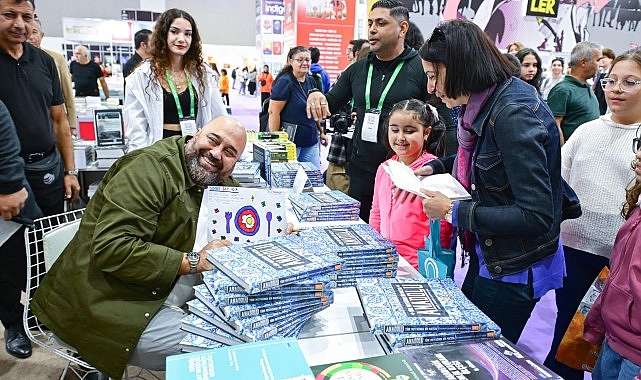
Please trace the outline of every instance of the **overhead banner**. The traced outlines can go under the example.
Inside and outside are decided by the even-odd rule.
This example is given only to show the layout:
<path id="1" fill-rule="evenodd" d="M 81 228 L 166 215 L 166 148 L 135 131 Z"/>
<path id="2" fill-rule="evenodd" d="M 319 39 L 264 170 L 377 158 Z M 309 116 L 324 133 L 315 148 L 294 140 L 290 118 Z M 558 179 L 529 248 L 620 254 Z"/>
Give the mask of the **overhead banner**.
<path id="1" fill-rule="evenodd" d="M 527 0 L 527 6 L 526 15 L 529 16 L 543 17 L 552 18 L 556 18 L 558 14 L 559 0 Z"/>
<path id="2" fill-rule="evenodd" d="M 105 20 L 97 19 L 89 19 L 71 18 L 63 17 L 62 21 L 63 25 L 63 38 L 68 41 L 99 42 L 111 43 L 112 42 L 131 42 L 133 38 L 132 31 L 132 21 L 126 21 Z"/>
<path id="3" fill-rule="evenodd" d="M 332 82 L 336 79 L 341 70 L 345 68 L 349 63 L 344 53 L 346 47 L 354 35 L 355 21 L 355 1 L 337 0 L 333 1 L 319 0 L 291 0 L 293 11 L 295 8 L 296 45 L 319 48 L 321 54 L 319 62 L 328 73 Z M 286 1 L 285 22 L 287 26 L 287 4 L 290 2 Z"/>

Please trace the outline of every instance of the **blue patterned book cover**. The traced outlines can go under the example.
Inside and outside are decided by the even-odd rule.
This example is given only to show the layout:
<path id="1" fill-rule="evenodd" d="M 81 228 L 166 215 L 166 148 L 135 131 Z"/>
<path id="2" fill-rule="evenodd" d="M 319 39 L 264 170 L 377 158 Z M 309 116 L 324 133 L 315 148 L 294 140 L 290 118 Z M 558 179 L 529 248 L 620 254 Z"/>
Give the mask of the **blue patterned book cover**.
<path id="1" fill-rule="evenodd" d="M 315 380 L 314 376 L 304 357 L 296 339 L 290 338 L 257 342 L 171 356 L 166 358 L 166 379 L 192 380 L 267 379 Z"/>
<path id="2" fill-rule="evenodd" d="M 344 260 L 332 254 L 317 255 L 317 248 L 302 240 L 296 235 L 287 235 L 252 243 L 242 243 L 214 249 L 208 251 L 207 258 L 216 268 L 239 285 L 249 294 L 253 294 L 293 283 L 299 280 L 340 270 Z"/>
<path id="3" fill-rule="evenodd" d="M 277 312 L 286 312 L 296 308 L 300 308 L 317 305 L 333 304 L 333 293 L 328 297 L 324 297 L 320 299 L 314 299 L 302 302 L 292 301 L 291 300 L 273 303 L 251 304 L 246 304 L 226 306 L 222 308 L 228 320 L 232 320 L 236 319 L 245 318 Z"/>
<path id="4" fill-rule="evenodd" d="M 305 307 L 297 308 L 292 308 L 289 310 L 277 312 L 246 318 L 239 319 L 232 321 L 243 329 L 243 331 L 253 331 L 281 322 L 281 321 L 293 318 L 298 315 L 301 315 L 309 313 L 316 313 L 324 309 L 330 305 L 327 303 L 325 304 L 317 304 Z"/>
<path id="5" fill-rule="evenodd" d="M 398 278 L 394 279 L 374 278 L 358 279 L 357 289 L 367 319 L 373 333 L 427 332 L 450 331 L 487 331 L 489 326 L 499 328 L 491 320 L 469 300 L 465 296 L 451 279 L 416 279 Z"/>
<path id="6" fill-rule="evenodd" d="M 325 192 L 306 192 L 298 194 L 294 194 L 289 196 L 291 203 L 300 209 L 307 211 L 329 211 L 346 209 L 351 210 L 355 209 L 359 211 L 361 203 L 355 199 L 338 190 L 333 190 Z"/>
<path id="7" fill-rule="evenodd" d="M 214 298 L 212 293 L 211 293 L 209 288 L 206 285 L 202 284 L 200 285 L 194 286 L 195 294 L 196 299 L 203 303 L 206 306 L 219 318 L 225 320 L 226 316 L 221 308 L 217 306 Z"/>
<path id="8" fill-rule="evenodd" d="M 325 275 L 320 275 L 297 281 L 297 282 L 283 286 L 279 288 L 262 292 L 261 294 L 270 295 L 286 294 L 304 291 L 321 291 L 329 289 L 329 278 Z M 236 293 L 247 294 L 242 288 L 228 277 L 216 270 L 203 272 L 204 282 L 213 294 L 226 293 Z"/>
<path id="9" fill-rule="evenodd" d="M 246 182 L 260 176 L 260 163 L 253 161 L 238 161 L 235 166 L 232 175 L 237 181 L 242 182 Z"/>
<path id="10" fill-rule="evenodd" d="M 411 346 L 418 346 L 436 344 L 458 343 L 470 341 L 476 341 L 500 338 L 500 334 L 493 330 L 487 331 L 458 331 L 444 332 L 422 333 L 387 333 L 383 336 L 387 339 L 391 347 L 396 348 Z"/>
<path id="11" fill-rule="evenodd" d="M 234 293 L 219 293 L 214 296 L 220 306 L 236 305 L 243 304 L 254 304 L 264 302 L 277 302 L 289 300 L 299 302 L 314 299 L 319 299 L 323 297 L 327 297 L 329 293 L 325 291 L 305 291 L 301 292 L 280 294 L 270 294 L 266 295 L 262 293 L 254 294 L 254 295 Z"/>
<path id="12" fill-rule="evenodd" d="M 227 345 L 231 345 L 240 344 L 246 342 L 247 340 L 238 339 L 234 336 L 203 319 L 202 319 L 192 313 L 182 318 L 180 328 L 184 331 L 188 332 L 192 334 L 199 335 L 211 340 Z"/>
<path id="13" fill-rule="evenodd" d="M 244 242 L 255 241 L 284 234 L 287 226 L 286 215 L 286 195 L 265 189 L 217 186 L 209 186 L 204 197 L 207 201 L 208 216 L 207 235 L 208 241 L 219 239 L 228 240 L 234 242 Z"/>
<path id="14" fill-rule="evenodd" d="M 276 337 L 288 337 L 292 330 L 292 326 L 296 326 L 300 324 L 303 324 L 317 312 L 309 310 L 304 313 L 292 315 L 292 316 L 286 319 L 282 320 L 270 325 L 256 330 L 248 331 L 248 335 L 256 341 L 267 340 Z"/>
<path id="15" fill-rule="evenodd" d="M 330 275 L 330 280 L 347 280 L 355 278 L 368 278 L 372 277 L 381 278 L 394 278 L 397 274 L 397 270 L 392 270 L 380 269 L 382 270 L 364 271 L 357 270 L 349 271 L 340 271 Z"/>
<path id="16" fill-rule="evenodd" d="M 193 352 L 222 347 L 227 346 L 223 344 L 206 338 L 195 334 L 188 333 L 179 344 L 183 352 Z"/>
<path id="17" fill-rule="evenodd" d="M 236 339 L 247 342 L 253 340 L 245 334 L 245 331 L 241 325 L 226 319 L 222 319 L 216 315 L 203 303 L 196 299 L 194 300 L 188 301 L 187 306 L 190 313 L 203 320 L 209 323 L 230 335 Z"/>
<path id="18" fill-rule="evenodd" d="M 298 234 L 306 243 L 318 247 L 318 252 L 330 252 L 342 257 L 347 257 L 378 253 L 385 253 L 390 254 L 396 252 L 396 247 L 368 224 L 355 224 L 344 226 L 321 226 L 301 229 Z"/>

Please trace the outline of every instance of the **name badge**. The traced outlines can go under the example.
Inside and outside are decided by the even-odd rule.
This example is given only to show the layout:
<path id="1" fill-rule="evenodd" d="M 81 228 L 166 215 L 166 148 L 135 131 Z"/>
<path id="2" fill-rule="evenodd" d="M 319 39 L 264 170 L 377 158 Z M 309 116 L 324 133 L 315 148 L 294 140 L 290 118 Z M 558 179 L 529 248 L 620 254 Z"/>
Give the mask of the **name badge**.
<path id="1" fill-rule="evenodd" d="M 194 119 L 185 119 L 180 121 L 180 124 L 182 136 L 191 135 L 191 136 L 195 135 L 195 134 L 197 130 L 196 124 Z"/>
<path id="2" fill-rule="evenodd" d="M 377 143 L 378 126 L 379 126 L 380 113 L 377 109 L 372 109 L 365 113 L 364 118 L 362 130 L 362 140 L 370 142 Z"/>

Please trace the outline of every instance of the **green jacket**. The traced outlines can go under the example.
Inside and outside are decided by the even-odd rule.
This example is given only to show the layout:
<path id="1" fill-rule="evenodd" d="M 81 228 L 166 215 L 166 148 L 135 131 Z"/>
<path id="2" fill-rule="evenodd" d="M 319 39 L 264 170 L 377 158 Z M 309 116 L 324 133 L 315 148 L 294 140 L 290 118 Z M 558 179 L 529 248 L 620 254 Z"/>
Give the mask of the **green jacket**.
<path id="1" fill-rule="evenodd" d="M 185 137 L 164 139 L 149 147 L 132 152 L 116 162 L 104 177 L 97 191 L 88 205 L 77 233 L 47 274 L 35 294 L 31 306 L 34 313 L 51 331 L 68 344 L 76 348 L 82 358 L 112 378 L 120 378 L 144 329 L 163 304 L 175 283 L 184 252 L 190 252 L 193 247 L 203 190 L 192 181 L 188 174 L 184 154 Z M 237 182 L 230 178 L 223 185 L 237 186 Z"/>

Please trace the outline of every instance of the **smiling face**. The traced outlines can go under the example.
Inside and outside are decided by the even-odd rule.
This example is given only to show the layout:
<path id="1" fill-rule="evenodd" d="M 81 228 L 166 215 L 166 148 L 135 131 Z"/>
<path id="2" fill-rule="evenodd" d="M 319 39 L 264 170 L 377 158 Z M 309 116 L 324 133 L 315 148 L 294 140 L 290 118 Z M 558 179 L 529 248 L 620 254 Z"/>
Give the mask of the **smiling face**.
<path id="1" fill-rule="evenodd" d="M 520 78 L 525 81 L 528 82 L 532 81 L 536 75 L 538 71 L 538 63 L 535 56 L 531 54 L 527 54 L 523 59 L 521 63 L 521 69 Z"/>
<path id="2" fill-rule="evenodd" d="M 626 92 L 621 91 L 620 84 L 618 84 L 610 91 L 605 91 L 605 96 L 608 106 L 612 112 L 612 118 L 615 122 L 623 124 L 631 124 L 641 122 L 641 85 L 636 85 L 630 90 Z M 626 80 L 637 81 L 641 80 L 641 66 L 633 60 L 621 60 L 614 65 L 611 69 L 608 78 L 615 80 L 619 82 Z"/>
<path id="3" fill-rule="evenodd" d="M 557 61 L 552 62 L 551 67 L 551 71 L 553 76 L 556 77 L 560 76 L 562 73 L 563 69 L 563 65 L 560 61 L 556 60 Z"/>
<path id="4" fill-rule="evenodd" d="M 388 137 L 389 143 L 392 149 L 399 157 L 399 161 L 409 165 L 417 159 L 422 154 L 425 141 L 428 137 L 432 127 L 422 125 L 417 119 L 415 112 L 407 110 L 396 110 L 389 116 Z"/>
<path id="5" fill-rule="evenodd" d="M 289 61 L 292 67 L 294 76 L 299 77 L 306 75 L 309 71 L 311 63 L 311 55 L 309 51 L 301 51 L 294 54 L 292 58 Z"/>
<path id="6" fill-rule="evenodd" d="M 243 126 L 235 119 L 224 115 L 213 120 L 196 132 L 194 136 L 185 146 L 185 158 L 190 176 L 195 183 L 203 187 L 220 184 L 224 179 L 230 176 L 245 147 L 246 139 L 246 132 Z"/>
<path id="7" fill-rule="evenodd" d="M 450 98 L 445 94 L 445 90 L 446 68 L 442 65 L 436 65 L 428 61 L 422 60 L 423 67 L 428 80 L 427 89 L 428 93 L 433 93 L 443 101 L 448 108 L 453 108 L 459 105 L 467 104 L 470 96 L 460 96 L 456 98 Z"/>
<path id="8" fill-rule="evenodd" d="M 34 8 L 30 1 L 23 1 L 17 5 L 11 0 L 0 0 L 0 46 L 5 50 L 9 50 L 13 47 L 20 44 L 28 39 L 32 32 L 34 23 Z"/>
<path id="9" fill-rule="evenodd" d="M 192 26 L 190 22 L 183 18 L 176 18 L 171 24 L 166 37 L 168 49 L 172 55 L 184 56 L 189 50 L 192 40 Z"/>

